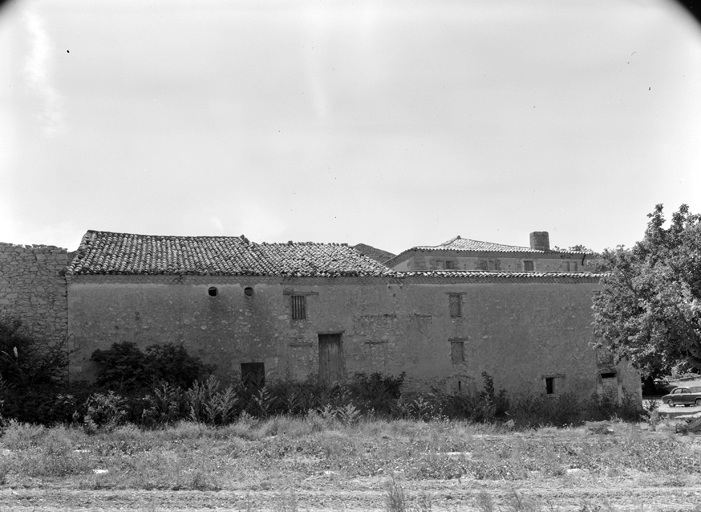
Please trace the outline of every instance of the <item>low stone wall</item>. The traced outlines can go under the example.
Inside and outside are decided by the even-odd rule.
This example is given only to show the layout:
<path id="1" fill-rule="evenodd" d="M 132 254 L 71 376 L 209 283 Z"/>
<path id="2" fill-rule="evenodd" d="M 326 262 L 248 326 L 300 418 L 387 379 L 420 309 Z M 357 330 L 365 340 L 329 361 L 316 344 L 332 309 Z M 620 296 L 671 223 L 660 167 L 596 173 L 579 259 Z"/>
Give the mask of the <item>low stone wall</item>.
<path id="1" fill-rule="evenodd" d="M 41 340 L 58 342 L 65 339 L 67 332 L 67 284 L 64 276 L 67 263 L 67 249 L 42 245 L 24 246 L 0 242 L 0 318 L 17 318 L 21 320 L 27 333 Z"/>

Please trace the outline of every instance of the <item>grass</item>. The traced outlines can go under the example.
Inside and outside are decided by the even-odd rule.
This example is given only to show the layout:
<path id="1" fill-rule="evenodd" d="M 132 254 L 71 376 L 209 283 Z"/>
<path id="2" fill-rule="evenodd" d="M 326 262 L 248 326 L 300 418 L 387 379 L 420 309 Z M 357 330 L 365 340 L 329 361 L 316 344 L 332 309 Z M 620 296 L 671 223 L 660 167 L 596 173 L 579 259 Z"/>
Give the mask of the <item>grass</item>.
<path id="1" fill-rule="evenodd" d="M 497 424 L 477 424 L 455 421 L 364 420 L 310 415 L 304 418 L 276 417 L 262 420 L 245 417 L 222 428 L 185 421 L 161 430 L 145 430 L 129 425 L 89 434 L 83 429 L 60 426 L 49 428 L 9 422 L 0 438 L 0 486 L 16 489 L 54 489 L 121 492 L 164 491 L 200 491 L 211 497 L 220 492 L 239 495 L 240 510 L 261 510 L 261 498 L 273 504 L 275 510 L 309 510 L 301 504 L 312 496 L 341 493 L 387 511 L 452 510 L 450 499 L 478 511 L 531 511 L 562 510 L 560 501 L 537 495 L 536 489 L 566 489 L 565 494 L 577 495 L 588 488 L 652 488 L 656 493 L 671 489 L 701 490 L 701 438 L 676 434 L 673 422 L 662 421 L 653 429 L 644 424 L 612 423 L 613 434 L 593 434 L 584 427 L 559 429 L 549 428 L 516 431 Z M 616 510 L 615 506 L 580 498 L 580 511 Z M 701 493 L 694 504 L 701 512 Z M 252 497 L 245 504 L 242 496 Z"/>

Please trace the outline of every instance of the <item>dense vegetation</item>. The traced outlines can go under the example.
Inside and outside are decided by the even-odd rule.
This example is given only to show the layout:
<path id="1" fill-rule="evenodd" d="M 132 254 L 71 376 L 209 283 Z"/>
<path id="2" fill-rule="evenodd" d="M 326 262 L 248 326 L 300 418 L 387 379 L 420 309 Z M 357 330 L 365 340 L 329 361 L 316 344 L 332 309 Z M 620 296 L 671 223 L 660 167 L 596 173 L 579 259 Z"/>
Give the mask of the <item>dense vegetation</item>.
<path id="1" fill-rule="evenodd" d="M 602 257 L 608 273 L 602 278 L 603 290 L 594 302 L 596 327 L 601 340 L 600 345 L 611 349 L 619 360 L 627 359 L 646 376 L 653 377 L 670 374 L 672 370 L 701 370 L 701 215 L 691 213 L 685 204 L 673 216 L 667 228 L 662 205 L 657 205 L 654 212 L 649 215 L 649 222 L 643 239 L 630 249 L 621 247 L 605 251 Z"/>
<path id="2" fill-rule="evenodd" d="M 238 381 L 225 387 L 212 375 L 214 368 L 187 353 L 182 346 L 169 345 L 151 346 L 142 351 L 132 342 L 114 343 L 110 349 L 94 351 L 92 357 L 99 369 L 95 384 L 69 383 L 60 375 L 65 359 L 55 359 L 57 368 L 42 371 L 52 377 L 41 380 L 10 373 L 1 390 L 0 414 L 3 419 L 38 424 L 79 424 L 90 432 L 129 423 L 150 428 L 186 419 L 212 425 L 228 425 L 241 416 L 267 418 L 282 415 L 302 417 L 313 413 L 351 423 L 363 418 L 435 420 L 456 419 L 478 422 L 510 422 L 511 426 L 566 425 L 579 423 L 586 419 L 607 419 L 615 416 L 635 420 L 640 418 L 639 406 L 626 397 L 621 405 L 610 397 L 595 395 L 583 401 L 571 394 L 563 394 L 556 398 L 532 395 L 508 396 L 504 390 L 497 390 L 491 376 L 483 373 L 484 390 L 476 394 L 447 394 L 438 390 L 427 392 L 403 391 L 404 374 L 397 376 L 357 374 L 346 384 L 329 388 L 313 377 L 301 382 L 284 380 L 271 382 L 263 386 Z M 5 340 L 8 345 L 21 340 L 22 353 L 32 342 L 15 330 L 15 340 Z"/>

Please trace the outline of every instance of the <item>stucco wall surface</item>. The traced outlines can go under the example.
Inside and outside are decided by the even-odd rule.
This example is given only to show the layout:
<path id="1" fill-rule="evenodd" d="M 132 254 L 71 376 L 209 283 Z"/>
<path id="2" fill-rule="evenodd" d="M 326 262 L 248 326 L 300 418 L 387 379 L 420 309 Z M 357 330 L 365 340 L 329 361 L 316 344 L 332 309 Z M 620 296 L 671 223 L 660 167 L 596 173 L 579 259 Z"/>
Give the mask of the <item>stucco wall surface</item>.
<path id="1" fill-rule="evenodd" d="M 417 252 L 407 259 L 391 266 L 396 271 L 417 271 L 443 269 L 452 264 L 452 269 L 459 270 L 497 270 L 513 272 L 524 272 L 524 261 L 533 261 L 533 271 L 540 272 L 573 272 L 586 270 L 586 266 L 581 257 L 572 257 L 568 255 L 555 253 L 549 257 L 543 257 L 536 253 L 491 253 L 461 254 L 454 251 L 432 251 L 428 252 Z"/>
<path id="2" fill-rule="evenodd" d="M 178 343 L 205 361 L 217 365 L 219 377 L 226 381 L 238 378 L 241 363 L 264 362 L 267 379 L 291 377 L 299 380 L 319 371 L 319 334 L 340 334 L 343 363 L 347 378 L 357 372 L 395 374 L 405 371 L 407 388 L 435 386 L 445 390 L 480 390 L 483 370 L 494 376 L 496 386 L 512 391 L 545 392 L 545 378 L 555 378 L 555 393 L 571 391 L 583 397 L 596 391 L 600 366 L 592 348 L 591 299 L 599 285 L 594 282 L 549 283 L 482 283 L 373 278 L 298 278 L 292 279 L 228 277 L 72 276 L 69 285 L 69 328 L 76 351 L 71 364 L 72 379 L 94 378 L 94 368 L 88 359 L 95 349 L 108 348 L 113 342 L 134 341 L 142 347 L 155 343 Z M 293 294 L 305 296 L 307 319 L 292 320 L 291 298 Z M 621 384 L 632 392 L 639 392 L 640 385 L 635 373 L 618 372 Z M 459 296 L 462 317 L 451 317 L 450 295 Z M 463 344 L 464 360 L 458 361 L 450 354 L 453 343 Z M 216 286 L 217 296 L 210 296 L 207 290 Z M 253 293 L 248 297 L 243 291 L 249 286 Z"/>
<path id="3" fill-rule="evenodd" d="M 50 246 L 25 246 L 0 243 L 0 316 L 7 318 L 19 318 L 23 323 L 23 327 L 29 334 L 46 341 L 61 341 L 65 339 L 67 328 L 67 288 L 64 274 L 67 262 L 67 250 Z"/>

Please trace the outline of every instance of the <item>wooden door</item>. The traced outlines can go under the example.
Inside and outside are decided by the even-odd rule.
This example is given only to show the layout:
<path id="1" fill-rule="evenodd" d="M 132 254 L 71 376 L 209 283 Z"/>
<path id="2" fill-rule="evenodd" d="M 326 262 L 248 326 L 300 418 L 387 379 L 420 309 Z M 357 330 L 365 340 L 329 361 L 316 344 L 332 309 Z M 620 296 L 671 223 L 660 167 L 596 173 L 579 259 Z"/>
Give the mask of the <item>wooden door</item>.
<path id="1" fill-rule="evenodd" d="M 344 367 L 341 340 L 341 333 L 336 334 L 319 334 L 319 375 L 321 382 L 331 385 L 337 383 L 342 382 L 344 378 Z"/>

